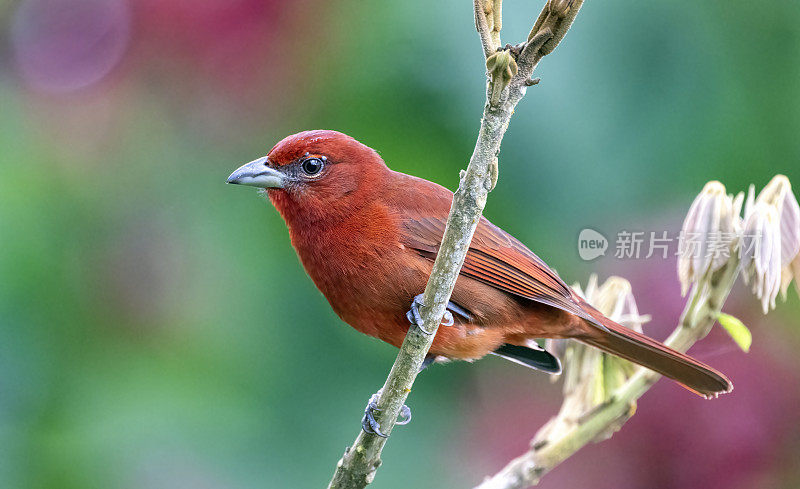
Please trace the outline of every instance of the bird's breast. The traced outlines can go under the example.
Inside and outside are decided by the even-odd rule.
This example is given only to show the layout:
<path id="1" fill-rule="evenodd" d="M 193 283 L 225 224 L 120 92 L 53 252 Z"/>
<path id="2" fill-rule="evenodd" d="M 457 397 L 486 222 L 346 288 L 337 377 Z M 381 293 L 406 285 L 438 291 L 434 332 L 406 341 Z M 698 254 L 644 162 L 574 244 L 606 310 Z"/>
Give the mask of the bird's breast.
<path id="1" fill-rule="evenodd" d="M 424 289 L 431 265 L 400 243 L 396 224 L 387 212 L 374 208 L 332 226 L 298 227 L 290 227 L 292 243 L 306 271 L 337 314 L 346 322 L 360 331 L 377 336 L 376 325 L 387 317 L 403 317 L 413 297 Z"/>

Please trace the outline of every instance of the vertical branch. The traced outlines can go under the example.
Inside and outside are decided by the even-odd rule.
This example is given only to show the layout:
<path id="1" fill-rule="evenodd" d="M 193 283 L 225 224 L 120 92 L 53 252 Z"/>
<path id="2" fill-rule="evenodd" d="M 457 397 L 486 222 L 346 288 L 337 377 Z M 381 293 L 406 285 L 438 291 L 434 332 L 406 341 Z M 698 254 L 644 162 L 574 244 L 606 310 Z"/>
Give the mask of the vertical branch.
<path id="1" fill-rule="evenodd" d="M 438 329 L 489 193 L 497 179 L 497 160 L 501 142 L 516 106 L 525 94 L 528 79 L 536 64 L 527 63 L 524 76 L 517 72 L 514 59 L 520 52 L 505 49 L 514 56 L 504 56 L 506 64 L 490 74 L 486 92 L 487 98 L 475 148 L 455 194 L 440 248 L 423 296 L 421 312 L 424 330 L 433 332 L 429 336 L 416 327 L 410 328 L 378 399 L 376 420 L 385 434 L 390 434 Z M 387 439 L 361 431 L 337 464 L 329 489 L 362 488 L 371 483 L 381 462 L 380 456 Z M 487 60 L 500 49 L 501 8 L 502 0 L 474 0 L 475 22 Z M 558 36 L 561 40 L 571 23 L 556 15 L 551 15 L 542 24 L 549 31 L 548 41 Z M 543 55 L 541 36 L 535 40 L 535 50 L 529 49 L 537 64 Z M 520 46 L 531 46 L 531 40 L 523 42 Z M 544 9 L 553 9 L 550 1 Z M 579 7 L 582 1 L 574 0 Z"/>
<path id="2" fill-rule="evenodd" d="M 487 103 L 485 107 L 478 138 L 472 157 L 454 198 L 442 242 L 423 296 L 421 312 L 424 323 L 423 328 L 433 334 L 427 335 L 418 328 L 411 328 L 402 345 L 397 358 L 384 385 L 378 403 L 378 415 L 376 419 L 384 433 L 390 434 L 424 359 L 432 343 L 450 297 L 493 182 L 491 165 L 499 152 L 501 142 L 514 108 L 509 104 L 499 107 L 492 107 Z M 380 454 L 387 439 L 361 431 L 354 442 L 339 462 L 329 488 L 362 488 L 372 481 L 380 462 Z"/>

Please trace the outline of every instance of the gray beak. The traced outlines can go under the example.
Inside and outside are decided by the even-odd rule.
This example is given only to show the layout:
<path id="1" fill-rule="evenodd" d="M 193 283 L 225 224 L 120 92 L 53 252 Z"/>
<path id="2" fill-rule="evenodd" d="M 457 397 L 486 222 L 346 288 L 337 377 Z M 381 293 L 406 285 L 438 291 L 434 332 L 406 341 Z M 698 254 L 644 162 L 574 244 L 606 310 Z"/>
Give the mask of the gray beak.
<path id="1" fill-rule="evenodd" d="M 272 168 L 268 167 L 266 163 L 267 159 L 265 156 L 240 167 L 231 174 L 227 179 L 227 183 L 251 186 L 262 188 L 283 188 L 287 177 L 282 173 Z"/>

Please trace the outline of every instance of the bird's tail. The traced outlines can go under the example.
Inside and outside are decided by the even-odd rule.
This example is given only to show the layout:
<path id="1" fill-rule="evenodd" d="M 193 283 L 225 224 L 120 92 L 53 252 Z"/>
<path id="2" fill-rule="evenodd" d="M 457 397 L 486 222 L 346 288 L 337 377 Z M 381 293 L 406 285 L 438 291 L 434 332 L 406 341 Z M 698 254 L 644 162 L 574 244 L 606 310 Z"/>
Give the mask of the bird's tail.
<path id="1" fill-rule="evenodd" d="M 587 321 L 589 328 L 588 334 L 575 339 L 650 369 L 672 379 L 691 391 L 706 398 L 712 398 L 732 390 L 733 385 L 724 375 L 712 368 L 659 342 L 610 320 L 593 308 L 585 307 L 586 312 L 596 321 Z"/>

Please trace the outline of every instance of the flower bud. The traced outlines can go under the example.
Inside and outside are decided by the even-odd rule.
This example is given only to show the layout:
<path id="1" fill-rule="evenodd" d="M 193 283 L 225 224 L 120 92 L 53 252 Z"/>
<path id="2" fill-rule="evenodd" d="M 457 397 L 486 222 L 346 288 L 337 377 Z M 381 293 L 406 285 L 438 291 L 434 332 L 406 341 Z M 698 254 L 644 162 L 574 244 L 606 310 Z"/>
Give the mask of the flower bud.
<path id="1" fill-rule="evenodd" d="M 611 276 L 599 287 L 594 288 L 589 296 L 584 298 L 610 319 L 622 325 L 641 333 L 642 329 L 642 323 L 649 319 L 640 315 L 632 292 L 632 288 L 628 280 L 617 276 Z M 596 283 L 596 275 L 594 278 Z"/>
<path id="2" fill-rule="evenodd" d="M 751 188 L 747 206 L 739 251 L 742 270 L 745 282 L 750 285 L 753 292 L 761 301 L 764 313 L 775 307 L 775 299 L 781 286 L 781 232 L 779 214 L 776 206 L 761 202 L 752 203 L 752 196 L 753 192 Z"/>
<path id="3" fill-rule="evenodd" d="M 792 280 L 797 278 L 800 271 L 800 224 L 800 205 L 792 192 L 790 180 L 783 175 L 776 175 L 759 194 L 754 202 L 776 207 L 780 223 L 781 269 L 781 292 L 785 300 L 787 289 Z"/>
<path id="4" fill-rule="evenodd" d="M 607 399 L 611 392 L 627 380 L 633 370 L 632 364 L 625 360 L 608 355 L 596 349 L 573 340 L 548 340 L 546 347 L 548 351 L 562 359 L 565 377 L 563 390 L 566 397 L 570 399 L 569 404 L 578 416 Z M 596 275 L 591 275 L 585 291 L 577 284 L 572 288 L 587 301 L 612 320 L 622 325 L 641 332 L 643 323 L 649 321 L 649 317 L 640 315 L 629 282 L 622 278 L 613 276 L 598 287 Z"/>
<path id="5" fill-rule="evenodd" d="M 514 58 L 508 50 L 503 50 L 495 53 L 488 57 L 486 61 L 486 67 L 492 81 L 491 85 L 490 102 L 492 106 L 498 105 L 502 92 L 509 84 L 518 71 L 518 66 Z"/>
<path id="6" fill-rule="evenodd" d="M 740 194 L 734 198 L 726 193 L 724 185 L 717 181 L 708 182 L 701 192 L 694 200 L 684 221 L 679 240 L 678 275 L 682 289 L 682 295 L 685 295 L 692 283 L 700 282 L 713 272 L 719 269 L 729 260 L 735 245 L 740 223 L 739 215 L 744 195 Z"/>

